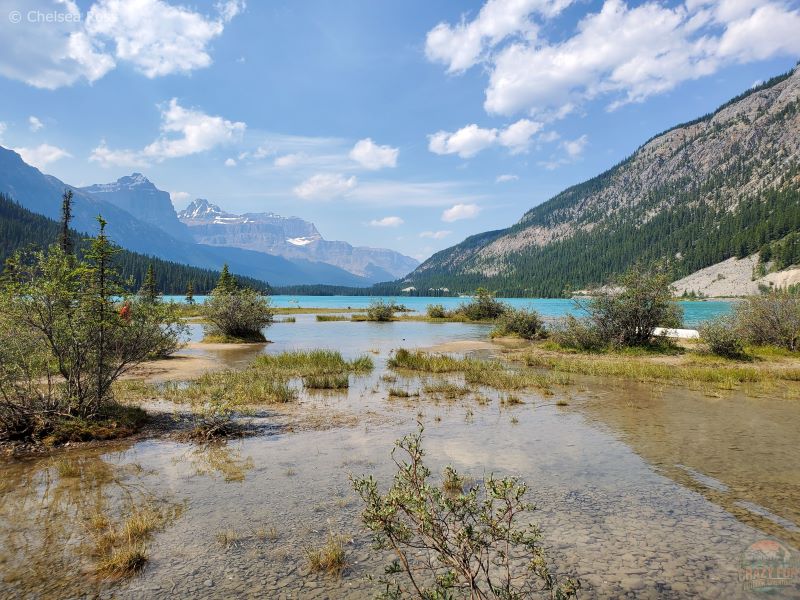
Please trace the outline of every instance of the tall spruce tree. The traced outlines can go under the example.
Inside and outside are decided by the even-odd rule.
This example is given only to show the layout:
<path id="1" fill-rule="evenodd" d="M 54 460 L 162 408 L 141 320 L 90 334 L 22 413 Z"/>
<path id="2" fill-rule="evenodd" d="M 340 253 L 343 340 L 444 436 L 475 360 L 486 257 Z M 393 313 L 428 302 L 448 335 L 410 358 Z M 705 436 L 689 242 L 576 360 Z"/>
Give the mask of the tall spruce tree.
<path id="1" fill-rule="evenodd" d="M 194 288 L 193 281 L 189 280 L 187 284 L 185 299 L 187 304 L 192 305 L 195 303 L 194 297 Z"/>
<path id="2" fill-rule="evenodd" d="M 142 285 L 139 291 L 139 296 L 145 303 L 154 303 L 158 301 L 159 293 L 156 281 L 153 264 L 151 262 L 148 266 L 146 273 L 143 279 Z"/>
<path id="3" fill-rule="evenodd" d="M 235 278 L 229 271 L 228 265 L 224 264 L 216 287 L 213 293 L 222 294 L 231 294 L 235 292 L 238 286 Z"/>
<path id="4" fill-rule="evenodd" d="M 70 233 L 70 222 L 72 218 L 72 208 L 73 194 L 72 190 L 66 189 L 62 197 L 62 212 L 60 226 L 59 241 L 59 245 L 65 255 L 72 255 L 74 250 L 72 237 Z"/>

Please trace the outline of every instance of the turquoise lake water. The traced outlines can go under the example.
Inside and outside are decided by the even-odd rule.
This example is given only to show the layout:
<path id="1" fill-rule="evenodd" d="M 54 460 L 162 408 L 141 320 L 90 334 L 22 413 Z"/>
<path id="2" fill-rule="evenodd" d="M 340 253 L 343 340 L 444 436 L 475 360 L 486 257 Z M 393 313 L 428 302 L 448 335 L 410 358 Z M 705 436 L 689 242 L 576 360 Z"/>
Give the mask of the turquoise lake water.
<path id="1" fill-rule="evenodd" d="M 455 308 L 469 299 L 449 297 L 403 297 L 345 296 L 296 296 L 279 295 L 271 297 L 275 307 L 330 308 L 358 309 L 368 307 L 371 302 L 377 299 L 396 302 L 404 305 L 416 312 L 424 313 L 429 304 L 442 304 L 448 309 Z M 581 315 L 572 299 L 548 299 L 510 298 L 501 300 L 517 308 L 533 308 L 546 318 L 557 318 L 570 314 Z M 731 301 L 705 301 L 679 302 L 684 312 L 684 326 L 693 327 L 709 319 L 728 313 L 732 305 Z M 166 296 L 166 300 L 183 301 L 183 296 Z M 199 303 L 204 302 L 205 296 L 196 296 L 195 300 Z"/>

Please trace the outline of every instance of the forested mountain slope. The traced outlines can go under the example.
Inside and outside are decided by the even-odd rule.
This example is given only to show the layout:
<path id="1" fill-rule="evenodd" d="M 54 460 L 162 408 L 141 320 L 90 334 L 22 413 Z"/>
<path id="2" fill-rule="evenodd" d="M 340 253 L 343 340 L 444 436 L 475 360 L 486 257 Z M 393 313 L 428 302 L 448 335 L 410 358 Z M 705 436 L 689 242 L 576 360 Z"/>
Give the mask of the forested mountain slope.
<path id="1" fill-rule="evenodd" d="M 454 291 L 471 291 L 481 284 L 506 294 L 557 296 L 568 290 L 600 284 L 638 260 L 672 258 L 675 279 L 733 256 L 744 257 L 800 229 L 800 67 L 732 99 L 713 113 L 678 126 L 649 140 L 627 159 L 593 179 L 570 188 L 527 212 L 518 223 L 508 229 L 472 236 L 460 244 L 435 254 L 400 283 L 422 289 L 445 286 Z"/>
<path id="2" fill-rule="evenodd" d="M 115 258 L 116 265 L 125 278 L 132 280 L 131 291 L 138 290 L 149 264 L 153 264 L 158 289 L 163 293 L 183 295 L 190 280 L 193 285 L 195 294 L 203 294 L 213 289 L 219 278 L 219 271 L 193 267 L 164 260 L 121 249 Z M 60 230 L 60 224 L 53 220 L 30 211 L 11 200 L 8 196 L 0 193 L 0 271 L 5 261 L 15 250 L 28 247 L 42 248 L 56 241 Z M 249 278 L 237 276 L 239 282 L 252 288 L 268 291 L 270 287 L 264 282 Z M 78 252 L 87 247 L 88 243 L 83 235 L 73 231 L 73 238 Z"/>

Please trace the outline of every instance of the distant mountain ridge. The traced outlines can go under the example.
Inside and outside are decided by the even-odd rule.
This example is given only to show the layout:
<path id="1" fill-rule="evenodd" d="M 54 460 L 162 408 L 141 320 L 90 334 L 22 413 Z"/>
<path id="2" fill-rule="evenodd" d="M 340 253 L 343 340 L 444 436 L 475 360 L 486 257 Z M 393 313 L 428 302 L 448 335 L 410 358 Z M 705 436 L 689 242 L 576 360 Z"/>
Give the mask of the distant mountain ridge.
<path id="1" fill-rule="evenodd" d="M 271 212 L 236 214 L 230 213 L 204 199 L 197 199 L 177 215 L 180 221 L 188 227 L 197 242 L 214 246 L 230 246 L 277 255 L 291 260 L 302 259 L 327 263 L 374 282 L 393 280 L 407 274 L 419 264 L 416 260 L 391 250 L 365 247 L 355 247 L 346 242 L 325 240 L 314 224 L 297 217 L 284 217 Z"/>
<path id="2" fill-rule="evenodd" d="M 289 260 L 283 257 L 232 247 L 214 247 L 197 243 L 190 239 L 184 239 L 180 232 L 173 235 L 169 232 L 170 227 L 181 227 L 167 193 L 149 188 L 152 184 L 143 177 L 120 178 L 115 184 L 82 188 L 72 186 L 29 165 L 15 151 L 0 147 L 0 190 L 22 206 L 36 213 L 55 219 L 60 218 L 61 196 L 66 188 L 74 191 L 73 226 L 75 230 L 87 234 L 95 234 L 97 227 L 96 217 L 101 214 L 108 222 L 107 232 L 114 242 L 126 249 L 178 263 L 218 270 L 226 263 L 234 273 L 255 278 L 276 285 L 318 284 L 360 286 L 368 285 L 371 281 L 329 264 L 303 259 Z M 129 194 L 136 189 L 143 190 L 145 201 L 138 205 Z M 173 217 L 159 223 L 158 215 L 166 214 L 169 209 Z"/>
<path id="3" fill-rule="evenodd" d="M 559 296 L 566 291 L 603 283 L 638 260 L 671 259 L 675 279 L 734 256 L 743 257 L 800 230 L 800 66 L 736 97 L 709 115 L 675 127 L 650 139 L 627 159 L 594 178 L 569 188 L 525 213 L 518 223 L 509 228 L 478 234 L 432 256 L 407 277 L 395 283 L 399 286 L 446 287 L 458 291 L 469 291 L 484 285 L 505 294 Z"/>

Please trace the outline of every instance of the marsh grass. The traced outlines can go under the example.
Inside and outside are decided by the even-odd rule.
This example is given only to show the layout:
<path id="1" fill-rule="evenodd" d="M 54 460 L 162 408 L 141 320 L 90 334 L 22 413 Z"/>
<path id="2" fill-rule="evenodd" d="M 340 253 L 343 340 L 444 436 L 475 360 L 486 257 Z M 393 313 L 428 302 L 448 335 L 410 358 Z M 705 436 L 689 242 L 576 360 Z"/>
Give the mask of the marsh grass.
<path id="1" fill-rule="evenodd" d="M 395 387 L 391 387 L 388 391 L 389 397 L 401 398 L 405 398 L 418 397 L 420 392 L 416 391 L 409 391 L 411 390 Z"/>
<path id="2" fill-rule="evenodd" d="M 217 532 L 216 537 L 217 541 L 223 548 L 227 548 L 238 545 L 242 539 L 242 535 L 232 528 L 228 528 Z"/>
<path id="3" fill-rule="evenodd" d="M 453 399 L 460 398 L 472 392 L 468 387 L 455 384 L 445 380 L 438 380 L 440 381 L 430 382 L 424 385 L 423 390 L 424 392 L 435 395 L 444 397 L 448 399 Z"/>
<path id="4" fill-rule="evenodd" d="M 314 375 L 306 376 L 303 380 L 304 387 L 308 389 L 344 390 L 349 388 L 349 378 L 347 374 L 325 374 L 321 375 Z"/>
<path id="5" fill-rule="evenodd" d="M 287 378 L 257 369 L 251 367 L 243 370 L 227 370 L 206 373 L 186 386 L 165 386 L 164 393 L 166 398 L 175 402 L 189 402 L 197 404 L 217 399 L 221 399 L 229 403 L 231 407 L 262 404 L 278 404 L 292 402 L 297 399 L 298 392 L 288 385 Z"/>
<path id="6" fill-rule="evenodd" d="M 341 315 L 328 315 L 316 314 L 316 321 L 321 322 L 349 321 L 350 319 L 348 317 Z"/>
<path id="7" fill-rule="evenodd" d="M 569 377 L 523 371 L 509 370 L 504 364 L 496 360 L 483 360 L 468 358 L 458 358 L 443 354 L 433 354 L 420 351 L 411 351 L 399 348 L 386 364 L 393 369 L 433 373 L 463 373 L 466 384 L 480 385 L 500 390 L 518 390 L 528 388 L 548 389 L 553 385 L 562 385 L 570 383 Z"/>
<path id="8" fill-rule="evenodd" d="M 119 548 L 114 548 L 105 556 L 98 561 L 95 573 L 102 578 L 115 579 L 132 576 L 142 570 L 148 559 L 147 550 L 144 543 L 132 543 Z"/>
<path id="9" fill-rule="evenodd" d="M 367 373 L 373 370 L 374 364 L 371 358 L 365 355 L 352 360 L 345 360 L 340 353 L 332 350 L 312 350 L 310 351 L 294 351 L 271 355 L 263 355 L 254 360 L 254 368 L 263 371 L 269 371 L 287 377 L 292 376 L 301 377 L 321 375 L 352 373 L 360 374 Z"/>
<path id="10" fill-rule="evenodd" d="M 500 397 L 500 404 L 508 406 L 512 406 L 524 404 L 524 403 L 518 396 L 509 393 Z"/>
<path id="11" fill-rule="evenodd" d="M 306 549 L 306 555 L 310 572 L 323 572 L 331 576 L 339 577 L 347 566 L 344 546 L 346 539 L 344 536 L 335 534 L 331 530 L 328 534 L 325 544 L 322 547 L 314 549 Z"/>
<path id="12" fill-rule="evenodd" d="M 529 352 L 522 355 L 522 361 L 528 366 L 549 369 L 557 372 L 630 379 L 642 382 L 655 381 L 677 381 L 700 384 L 713 384 L 720 389 L 733 389 L 742 384 L 755 383 L 767 383 L 777 381 L 800 381 L 800 367 L 759 366 L 699 353 L 693 353 L 679 362 L 658 362 L 644 358 L 628 357 L 623 360 L 613 357 L 607 359 L 589 355 L 581 355 L 555 356 Z"/>
<path id="13" fill-rule="evenodd" d="M 153 533 L 160 530 L 183 513 L 184 505 L 178 504 L 160 507 L 149 505 L 133 510 L 127 519 L 118 526 L 114 526 L 111 521 L 99 514 L 92 515 L 90 523 L 93 539 L 92 555 L 96 558 L 95 573 L 98 577 L 116 579 L 131 576 L 141 570 L 147 561 L 147 551 L 145 543 Z"/>

